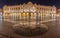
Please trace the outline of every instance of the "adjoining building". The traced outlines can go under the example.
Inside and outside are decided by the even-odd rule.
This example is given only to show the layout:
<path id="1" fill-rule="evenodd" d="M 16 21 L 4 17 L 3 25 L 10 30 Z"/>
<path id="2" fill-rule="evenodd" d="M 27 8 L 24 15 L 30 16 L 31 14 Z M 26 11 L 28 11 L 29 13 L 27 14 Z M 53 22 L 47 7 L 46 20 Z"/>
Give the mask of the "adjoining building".
<path id="1" fill-rule="evenodd" d="M 60 9 L 58 9 L 57 12 L 57 16 L 60 16 Z"/>
<path id="2" fill-rule="evenodd" d="M 5 5 L 3 8 L 3 13 L 4 19 L 8 19 L 16 21 L 15 20 L 22 22 L 21 23 L 27 24 L 31 23 L 32 24 L 33 23 L 34 24 L 38 23 L 36 24 L 40 24 L 40 21 L 45 21 L 53 19 L 57 18 L 56 17 L 56 7 L 54 6 L 48 6 L 42 5 L 34 4 L 30 2 L 26 3 L 28 4 L 23 3 L 25 4 L 15 5 L 8 6 L 10 5 Z"/>
<path id="3" fill-rule="evenodd" d="M 0 9 L 0 20 L 2 20 L 3 16 L 3 11 L 1 7 Z"/>

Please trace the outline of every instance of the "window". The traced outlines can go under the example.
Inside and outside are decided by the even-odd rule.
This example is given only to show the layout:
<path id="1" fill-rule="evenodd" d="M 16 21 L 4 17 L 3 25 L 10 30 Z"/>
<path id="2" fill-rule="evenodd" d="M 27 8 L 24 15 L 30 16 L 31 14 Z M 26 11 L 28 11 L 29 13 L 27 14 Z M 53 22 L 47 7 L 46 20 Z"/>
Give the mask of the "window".
<path id="1" fill-rule="evenodd" d="M 5 10 L 9 10 L 9 8 L 5 8 Z"/>

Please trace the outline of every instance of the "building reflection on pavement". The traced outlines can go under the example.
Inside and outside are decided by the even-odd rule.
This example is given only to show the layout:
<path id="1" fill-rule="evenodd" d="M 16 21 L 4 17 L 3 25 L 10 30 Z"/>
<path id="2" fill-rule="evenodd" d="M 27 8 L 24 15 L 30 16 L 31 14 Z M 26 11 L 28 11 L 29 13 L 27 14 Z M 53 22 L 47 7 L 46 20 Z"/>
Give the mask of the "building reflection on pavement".
<path id="1" fill-rule="evenodd" d="M 58 18 L 57 21 L 53 21 L 45 23 L 43 24 L 45 24 L 49 27 L 49 31 L 46 33 L 40 36 L 41 35 L 32 37 L 26 37 L 19 35 L 15 33 L 14 32 L 12 28 L 13 25 L 15 25 L 15 23 L 13 23 L 5 21 L 3 23 L 3 20 L 0 20 L 0 29 L 1 27 L 0 32 L 0 38 L 11 38 L 9 37 L 14 38 L 41 38 L 39 37 L 44 38 L 56 38 L 60 37 L 59 34 L 60 36 L 60 30 L 59 32 L 60 28 L 60 20 L 59 22 L 60 17 L 56 17 Z"/>
<path id="2" fill-rule="evenodd" d="M 11 37 L 12 38 L 31 38 L 29 37 L 25 37 L 17 34 L 13 31 L 12 26 L 16 24 L 14 23 L 8 22 L 6 21 L 2 22 L 2 19 L 1 22 L 0 20 L 2 29 L 0 33 L 0 38 L 6 38 L 4 37 L 9 38 Z M 59 33 L 56 32 L 60 32 L 60 31 L 57 30 L 59 26 L 57 23 L 59 22 L 55 21 L 54 21 L 52 22 L 43 23 L 45 24 L 49 27 L 49 31 L 47 33 L 40 36 L 39 34 L 39 36 L 31 37 L 32 38 L 37 38 L 35 37 L 40 38 L 41 37 L 42 38 L 46 38 L 44 37 L 48 38 L 51 37 L 52 38 L 53 35 L 54 38 L 59 37 L 57 36 Z M 3 23 L 3 25 L 1 24 Z M 57 25 L 57 26 L 56 27 L 56 25 Z M 53 33 L 53 31 L 54 31 L 54 32 Z M 51 34 L 52 32 L 52 35 Z M 55 34 L 56 34 L 56 35 L 55 35 Z"/>

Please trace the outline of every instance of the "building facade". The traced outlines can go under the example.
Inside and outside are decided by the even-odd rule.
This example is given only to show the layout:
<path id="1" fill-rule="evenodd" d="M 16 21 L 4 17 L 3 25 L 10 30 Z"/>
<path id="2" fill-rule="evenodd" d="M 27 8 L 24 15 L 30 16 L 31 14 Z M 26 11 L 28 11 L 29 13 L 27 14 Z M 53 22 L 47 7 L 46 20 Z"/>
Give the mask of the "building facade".
<path id="1" fill-rule="evenodd" d="M 3 16 L 2 8 L 0 8 L 0 20 L 2 20 Z"/>
<path id="2" fill-rule="evenodd" d="M 58 13 L 60 16 L 60 9 L 58 9 L 57 11 L 57 15 Z"/>
<path id="3" fill-rule="evenodd" d="M 34 4 L 30 2 L 29 1 L 26 5 L 25 3 L 21 5 L 22 4 L 18 5 L 14 5 L 10 6 L 6 5 L 3 7 L 3 13 L 4 19 L 8 19 L 16 21 L 16 20 L 21 22 L 22 23 L 27 24 L 31 23 L 32 25 L 37 23 L 38 24 L 40 24 L 40 21 L 50 20 L 51 19 L 55 19 L 56 13 L 56 7 L 54 6 L 48 6 L 42 5 Z M 33 23 L 34 24 L 32 24 L 32 23 Z"/>

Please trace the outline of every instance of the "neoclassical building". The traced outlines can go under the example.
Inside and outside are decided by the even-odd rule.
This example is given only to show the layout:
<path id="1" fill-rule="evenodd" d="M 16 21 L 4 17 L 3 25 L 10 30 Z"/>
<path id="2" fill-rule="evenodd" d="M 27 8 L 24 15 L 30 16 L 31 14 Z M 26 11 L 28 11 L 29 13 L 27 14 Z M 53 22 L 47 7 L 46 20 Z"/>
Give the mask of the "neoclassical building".
<path id="1" fill-rule="evenodd" d="M 25 24 L 29 22 L 30 23 L 36 24 L 35 23 L 39 24 L 40 21 L 50 20 L 51 19 L 55 19 L 56 13 L 56 7 L 54 6 L 48 6 L 36 4 L 34 4 L 30 2 L 29 1 L 27 4 L 23 3 L 25 4 L 15 5 L 8 6 L 10 5 L 5 5 L 3 8 L 3 13 L 4 19 L 17 20 L 18 21 L 19 19 L 20 22 Z"/>

